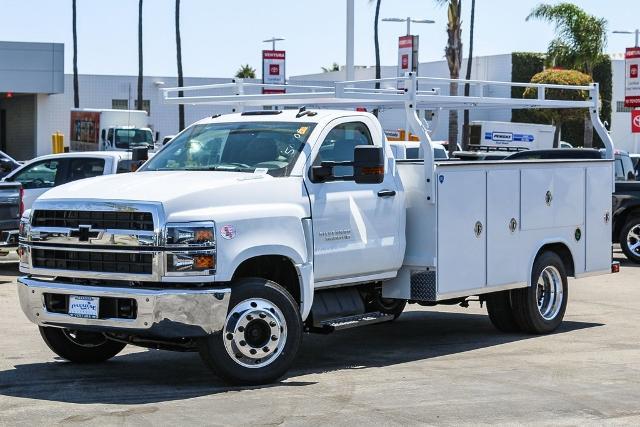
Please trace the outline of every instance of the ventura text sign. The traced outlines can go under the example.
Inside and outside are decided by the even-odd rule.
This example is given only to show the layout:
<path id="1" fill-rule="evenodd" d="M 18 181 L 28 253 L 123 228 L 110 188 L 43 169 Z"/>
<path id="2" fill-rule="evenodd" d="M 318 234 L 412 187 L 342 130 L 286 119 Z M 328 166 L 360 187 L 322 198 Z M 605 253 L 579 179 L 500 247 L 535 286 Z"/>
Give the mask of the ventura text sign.
<path id="1" fill-rule="evenodd" d="M 640 107 L 640 48 L 636 47 L 637 48 L 627 48 L 625 56 L 625 107 Z"/>
<path id="2" fill-rule="evenodd" d="M 410 72 L 416 72 L 418 67 L 418 45 L 419 41 L 418 36 L 408 35 L 399 37 L 398 52 L 398 77 L 404 77 Z M 402 82 L 399 82 L 398 88 L 400 89 L 404 88 Z"/>
<path id="3" fill-rule="evenodd" d="M 285 51 L 279 50 L 263 50 L 262 53 L 263 62 L 262 79 L 264 84 L 284 85 L 286 81 L 285 66 Z M 283 89 L 263 89 L 263 93 L 285 93 L 284 87 Z"/>

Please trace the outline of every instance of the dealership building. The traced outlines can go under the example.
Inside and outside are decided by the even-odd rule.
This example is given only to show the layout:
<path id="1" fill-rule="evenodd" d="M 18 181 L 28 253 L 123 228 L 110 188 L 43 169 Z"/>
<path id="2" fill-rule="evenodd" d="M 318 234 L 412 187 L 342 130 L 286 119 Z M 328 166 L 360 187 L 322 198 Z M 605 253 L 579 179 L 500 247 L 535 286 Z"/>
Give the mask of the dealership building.
<path id="1" fill-rule="evenodd" d="M 63 133 L 68 142 L 70 123 L 70 111 L 73 107 L 73 75 L 64 73 L 64 44 L 54 43 L 0 42 L 0 148 L 19 161 L 50 153 L 52 149 L 51 136 L 56 131 Z M 119 109 L 136 109 L 137 76 L 95 75 L 79 74 L 80 108 Z M 175 134 L 178 129 L 178 105 L 163 103 L 161 88 L 177 86 L 176 76 L 144 76 L 142 109 L 148 112 L 148 125 L 162 137 Z M 624 60 L 615 59 L 613 63 L 613 96 L 611 132 L 617 147 L 636 152 L 640 151 L 640 147 L 631 132 L 631 111 L 624 108 Z M 500 81 L 511 81 L 511 54 L 473 58 L 472 79 Z M 287 77 L 290 84 L 327 84 L 346 79 L 343 71 Z M 231 111 L 231 109 L 204 105 L 187 105 L 185 109 L 186 123 L 192 123 L 207 116 Z M 424 112 L 436 140 L 445 140 L 448 132 L 448 115 Z M 449 77 L 446 60 L 418 64 L 418 74 L 422 76 Z M 494 110 L 472 111 L 471 120 L 511 121 L 511 110 Z M 383 111 L 380 118 L 385 129 L 392 130 L 405 127 L 401 112 Z M 231 82 L 230 78 L 199 78 L 185 77 L 185 85 L 200 85 Z M 355 79 L 370 79 L 374 77 L 374 67 L 358 67 L 355 71 Z M 484 92 L 490 96 L 509 96 L 509 88 L 494 86 Z M 397 73 L 397 66 L 383 66 L 382 77 L 394 77 Z M 430 85 L 427 89 L 437 89 L 444 94 L 448 93 L 448 85 Z"/>

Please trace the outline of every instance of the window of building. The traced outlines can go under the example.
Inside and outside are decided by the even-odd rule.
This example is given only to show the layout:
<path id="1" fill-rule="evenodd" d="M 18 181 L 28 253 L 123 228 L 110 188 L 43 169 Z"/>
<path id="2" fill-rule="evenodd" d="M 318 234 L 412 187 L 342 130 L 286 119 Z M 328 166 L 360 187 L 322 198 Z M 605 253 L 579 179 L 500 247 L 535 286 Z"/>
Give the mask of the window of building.
<path id="1" fill-rule="evenodd" d="M 138 110 L 143 110 L 147 112 L 147 115 L 150 115 L 150 100 L 143 100 L 141 109 L 138 105 L 138 101 L 136 99 L 135 101 L 135 109 Z"/>
<path id="2" fill-rule="evenodd" d="M 112 99 L 112 109 L 115 109 L 126 110 L 129 108 L 128 105 L 128 100 L 126 99 Z"/>

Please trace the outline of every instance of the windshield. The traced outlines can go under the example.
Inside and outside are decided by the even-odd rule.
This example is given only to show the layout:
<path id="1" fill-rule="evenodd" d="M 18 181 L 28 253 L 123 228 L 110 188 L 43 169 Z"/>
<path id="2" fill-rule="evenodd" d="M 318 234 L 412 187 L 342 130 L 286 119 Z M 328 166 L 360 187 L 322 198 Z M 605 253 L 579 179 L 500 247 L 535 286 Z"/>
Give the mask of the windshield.
<path id="1" fill-rule="evenodd" d="M 235 122 L 233 123 L 212 123 L 193 126 L 174 138 L 164 149 L 146 163 L 141 171 L 174 170 L 209 170 L 247 172 L 261 170 L 273 176 L 288 176 L 315 124 L 307 123 L 275 122 Z"/>
<path id="2" fill-rule="evenodd" d="M 122 149 L 127 149 L 136 147 L 153 146 L 153 141 L 152 132 L 147 129 L 115 129 L 115 147 Z"/>

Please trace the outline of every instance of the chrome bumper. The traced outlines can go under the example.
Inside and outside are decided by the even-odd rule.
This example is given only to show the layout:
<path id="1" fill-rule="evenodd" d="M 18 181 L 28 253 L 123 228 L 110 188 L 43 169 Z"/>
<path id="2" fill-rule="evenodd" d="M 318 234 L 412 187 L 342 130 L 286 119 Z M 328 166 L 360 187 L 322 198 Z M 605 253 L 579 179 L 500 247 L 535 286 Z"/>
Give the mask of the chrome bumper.
<path id="1" fill-rule="evenodd" d="M 40 326 L 66 327 L 97 331 L 112 331 L 168 338 L 177 337 L 192 337 L 203 336 L 220 331 L 223 327 L 226 318 L 231 292 L 229 288 L 199 290 L 186 290 L 174 289 L 158 290 L 127 288 L 85 286 L 55 281 L 43 280 L 22 276 L 18 281 L 18 292 L 22 310 L 30 321 Z M 52 294 L 75 295 L 135 299 L 138 310 L 134 319 L 113 318 L 99 319 L 90 319 L 74 317 L 67 314 L 47 311 L 44 297 L 47 293 Z"/>

